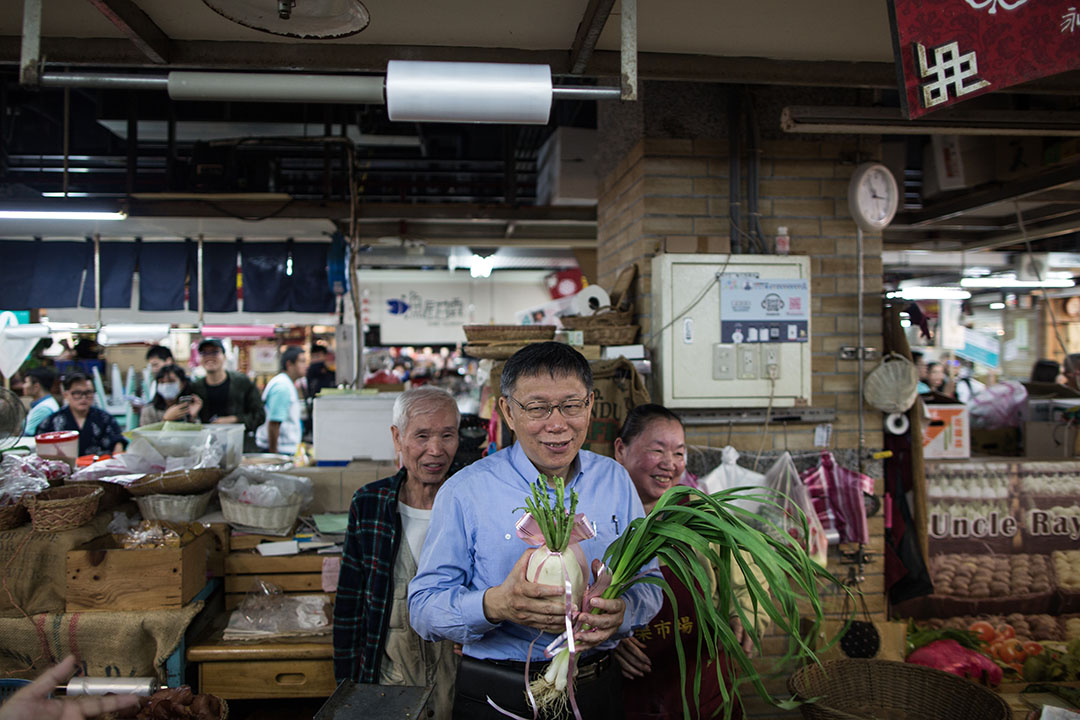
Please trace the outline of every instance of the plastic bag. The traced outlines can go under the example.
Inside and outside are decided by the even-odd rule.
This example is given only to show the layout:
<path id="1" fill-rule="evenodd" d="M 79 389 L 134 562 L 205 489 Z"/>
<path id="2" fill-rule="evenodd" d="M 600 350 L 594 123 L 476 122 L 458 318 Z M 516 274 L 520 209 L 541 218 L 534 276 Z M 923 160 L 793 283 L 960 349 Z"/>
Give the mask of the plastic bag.
<path id="1" fill-rule="evenodd" d="M 986 429 L 995 429 L 1013 427 L 1020 427 L 1027 402 L 1028 391 L 1020 382 L 1010 380 L 1000 382 L 973 396 L 968 403 L 970 423 L 973 428 Z"/>
<path id="2" fill-rule="evenodd" d="M 19 457 L 12 455 L 5 455 L 0 463 L 0 506 L 17 504 L 23 496 L 36 494 L 50 487 L 50 483 L 43 471 L 31 462 L 27 462 L 28 457 Z"/>
<path id="3" fill-rule="evenodd" d="M 803 474 L 801 478 L 829 541 L 869 544 L 869 533 L 863 494 L 874 494 L 874 479 L 839 465 L 830 451 L 821 452 L 819 465 Z"/>
<path id="4" fill-rule="evenodd" d="M 92 464 L 75 472 L 71 480 L 77 482 L 92 480 L 110 481 L 125 485 L 148 474 L 163 472 L 165 468 L 165 458 L 152 446 L 143 439 L 137 438 L 130 443 L 127 452 Z"/>
<path id="5" fill-rule="evenodd" d="M 766 483 L 764 475 L 738 465 L 737 461 L 740 456 L 733 446 L 725 446 L 721 452 L 721 463 L 704 477 L 699 483 L 707 493 L 714 493 L 735 488 L 744 487 L 763 488 Z M 757 513 L 760 503 L 747 499 L 740 499 L 735 501 L 738 506 L 748 511 Z"/>
<path id="6" fill-rule="evenodd" d="M 760 513 L 771 525 L 765 525 L 766 532 L 775 532 L 774 528 L 779 528 L 802 546 L 809 556 L 824 567 L 827 557 L 827 542 L 824 530 L 806 488 L 800 478 L 790 454 L 785 451 L 765 474 L 765 486 L 771 491 L 778 494 L 775 500 L 776 505 L 761 504 Z"/>
<path id="7" fill-rule="evenodd" d="M 236 639 L 253 638 L 277 635 L 313 635 L 330 632 L 330 619 L 327 611 L 328 599 L 326 595 L 313 595 L 291 596 L 283 594 L 280 588 L 259 578 L 255 578 L 255 586 L 231 615 L 223 639 Z"/>
<path id="8" fill-rule="evenodd" d="M 260 468 L 240 467 L 224 478 L 219 484 L 218 489 L 221 494 L 237 502 L 264 507 L 270 507 L 288 504 L 291 495 L 300 495 L 302 499 L 302 508 L 307 507 L 314 499 L 314 490 L 310 478 L 266 471 Z"/>
<path id="9" fill-rule="evenodd" d="M 978 652 L 964 647 L 953 639 L 942 639 L 930 643 L 913 651 L 907 658 L 906 662 L 942 670 L 963 678 L 968 678 L 994 686 L 1001 683 L 1003 675 L 1002 669 L 990 659 Z"/>

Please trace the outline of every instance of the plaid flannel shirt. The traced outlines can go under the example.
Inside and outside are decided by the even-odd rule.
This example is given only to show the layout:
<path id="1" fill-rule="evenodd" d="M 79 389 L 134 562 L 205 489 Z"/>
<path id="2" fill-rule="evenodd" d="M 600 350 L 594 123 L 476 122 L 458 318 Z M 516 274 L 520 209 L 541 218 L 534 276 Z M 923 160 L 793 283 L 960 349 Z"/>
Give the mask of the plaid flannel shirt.
<path id="1" fill-rule="evenodd" d="M 364 683 L 377 683 L 393 598 L 393 569 L 400 546 L 402 531 L 397 505 L 399 493 L 406 477 L 406 471 L 403 467 L 397 474 L 360 488 L 353 496 L 343 552 L 334 611 L 333 636 L 334 673 L 337 681 L 347 678 Z"/>

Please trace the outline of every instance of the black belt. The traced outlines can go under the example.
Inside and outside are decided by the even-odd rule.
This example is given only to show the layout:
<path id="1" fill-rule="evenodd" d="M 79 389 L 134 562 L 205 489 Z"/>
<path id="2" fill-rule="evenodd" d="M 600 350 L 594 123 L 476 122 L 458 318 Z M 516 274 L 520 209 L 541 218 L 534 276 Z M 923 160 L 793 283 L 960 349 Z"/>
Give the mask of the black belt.
<path id="1" fill-rule="evenodd" d="M 588 682 L 599 676 L 607 669 L 611 662 L 611 653 L 607 651 L 593 652 L 583 657 L 579 656 L 576 663 L 577 667 L 577 682 Z M 512 669 L 523 674 L 527 663 L 519 661 L 470 658 L 470 660 L 491 664 L 500 667 Z M 533 661 L 529 663 L 530 674 L 541 675 L 547 668 L 551 661 L 545 660 L 543 661 Z"/>

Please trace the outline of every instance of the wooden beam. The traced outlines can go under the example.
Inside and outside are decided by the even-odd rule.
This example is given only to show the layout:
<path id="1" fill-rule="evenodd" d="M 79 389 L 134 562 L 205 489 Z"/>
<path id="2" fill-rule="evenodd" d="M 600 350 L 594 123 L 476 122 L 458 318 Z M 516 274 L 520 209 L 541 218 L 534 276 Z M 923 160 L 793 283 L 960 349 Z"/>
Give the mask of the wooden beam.
<path id="1" fill-rule="evenodd" d="M 170 64 L 170 39 L 153 21 L 146 13 L 131 0 L 88 0 L 94 6 L 134 44 L 151 62 L 161 65 Z"/>
<path id="2" fill-rule="evenodd" d="M 589 0 L 581 21 L 577 29 L 570 51 L 569 73 L 579 75 L 585 72 L 594 51 L 598 40 L 614 5 L 614 0 Z"/>

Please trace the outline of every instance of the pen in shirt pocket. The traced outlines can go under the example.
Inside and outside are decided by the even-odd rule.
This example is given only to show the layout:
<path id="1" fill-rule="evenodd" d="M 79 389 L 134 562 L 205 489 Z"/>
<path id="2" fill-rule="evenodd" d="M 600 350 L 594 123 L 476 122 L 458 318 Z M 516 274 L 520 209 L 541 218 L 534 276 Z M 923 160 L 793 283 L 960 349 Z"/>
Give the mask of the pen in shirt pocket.
<path id="1" fill-rule="evenodd" d="M 611 519 L 614 525 L 616 535 L 618 535 L 620 531 L 619 530 L 619 523 L 617 518 L 615 514 L 613 514 Z"/>

